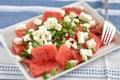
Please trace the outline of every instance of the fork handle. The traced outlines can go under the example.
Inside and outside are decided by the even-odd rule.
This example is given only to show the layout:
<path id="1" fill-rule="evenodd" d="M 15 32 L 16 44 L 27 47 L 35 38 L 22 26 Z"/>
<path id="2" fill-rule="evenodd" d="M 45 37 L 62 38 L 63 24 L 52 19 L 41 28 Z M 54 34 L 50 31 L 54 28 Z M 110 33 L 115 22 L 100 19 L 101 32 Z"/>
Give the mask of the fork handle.
<path id="1" fill-rule="evenodd" d="M 105 16 L 107 20 L 109 19 L 108 14 L 108 0 L 105 0 L 104 5 L 105 12 Z"/>

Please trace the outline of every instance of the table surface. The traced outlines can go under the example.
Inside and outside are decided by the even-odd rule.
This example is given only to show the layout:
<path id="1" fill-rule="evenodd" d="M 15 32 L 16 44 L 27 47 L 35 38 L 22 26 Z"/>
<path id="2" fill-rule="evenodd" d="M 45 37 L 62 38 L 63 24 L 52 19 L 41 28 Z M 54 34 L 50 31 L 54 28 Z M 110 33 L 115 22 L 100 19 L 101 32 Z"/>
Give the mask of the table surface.
<path id="1" fill-rule="evenodd" d="M 35 16 L 39 15 L 45 11 L 40 7 L 61 7 L 74 2 L 79 1 L 77 0 L 0 0 L 0 29 L 2 29 L 19 22 L 30 18 Z M 84 66 L 70 72 L 56 79 L 57 80 L 95 80 L 120 80 L 120 62 L 119 64 L 120 58 L 120 49 L 116 50 L 110 54 L 100 58 Z M 25 78 L 22 74 L 18 67 L 13 63 L 7 52 L 1 43 L 0 44 L 0 79 L 3 80 L 25 80 Z M 109 8 L 108 15 L 109 13 L 109 18 L 115 25 L 118 31 L 120 31 L 120 0 L 109 0 Z M 100 15 L 104 17 L 105 16 L 104 9 L 104 0 L 83 0 L 85 1 L 97 11 Z"/>

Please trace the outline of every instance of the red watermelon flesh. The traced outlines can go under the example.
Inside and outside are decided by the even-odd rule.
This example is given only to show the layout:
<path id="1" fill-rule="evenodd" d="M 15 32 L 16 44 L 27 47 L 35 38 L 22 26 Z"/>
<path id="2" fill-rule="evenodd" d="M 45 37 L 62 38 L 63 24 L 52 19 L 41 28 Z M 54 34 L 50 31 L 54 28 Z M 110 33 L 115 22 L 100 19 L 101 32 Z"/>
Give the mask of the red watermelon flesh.
<path id="1" fill-rule="evenodd" d="M 70 49 L 69 48 L 64 45 L 66 44 L 62 44 L 59 49 L 57 54 L 56 55 L 56 60 L 60 65 L 63 69 L 64 68 L 66 64 L 66 62 L 72 58 L 72 54 Z"/>
<path id="2" fill-rule="evenodd" d="M 64 7 L 61 9 L 65 10 L 65 11 L 68 15 L 70 12 L 74 12 L 79 15 L 82 11 L 83 12 L 84 11 L 78 8 L 72 7 Z"/>
<path id="3" fill-rule="evenodd" d="M 80 64 L 82 61 L 82 57 L 79 52 L 79 50 L 72 48 L 71 47 L 72 57 L 73 60 L 78 60 Z"/>
<path id="4" fill-rule="evenodd" d="M 19 44 L 21 45 L 14 43 L 16 42 L 12 42 L 13 49 L 16 55 L 20 55 L 21 52 L 24 52 L 24 48 L 27 46 L 24 44 Z"/>
<path id="5" fill-rule="evenodd" d="M 24 32 L 25 32 L 29 29 L 31 28 L 35 30 L 36 30 L 36 27 L 34 23 L 33 22 L 29 22 L 27 23 L 26 24 L 26 29 L 22 30 L 15 30 L 15 32 L 18 38 L 19 37 L 23 37 L 25 35 Z"/>
<path id="6" fill-rule="evenodd" d="M 46 21 L 48 17 L 54 17 L 59 21 L 60 19 L 61 21 L 63 17 L 62 16 L 60 12 L 47 11 L 45 12 L 44 13 L 42 19 L 42 24 Z"/>
<path id="7" fill-rule="evenodd" d="M 58 64 L 56 62 L 48 61 L 46 62 L 42 65 L 31 64 L 30 67 L 30 71 L 33 75 L 35 78 L 40 76 L 44 73 L 43 72 L 49 73 L 52 69 L 58 69 Z"/>
<path id="8" fill-rule="evenodd" d="M 57 49 L 55 45 L 43 45 L 45 46 L 40 46 L 32 49 L 32 53 L 31 53 L 33 58 L 33 62 L 35 62 L 37 64 L 42 64 L 47 61 L 50 60 L 56 59 L 55 58 L 55 56 L 57 52 Z"/>

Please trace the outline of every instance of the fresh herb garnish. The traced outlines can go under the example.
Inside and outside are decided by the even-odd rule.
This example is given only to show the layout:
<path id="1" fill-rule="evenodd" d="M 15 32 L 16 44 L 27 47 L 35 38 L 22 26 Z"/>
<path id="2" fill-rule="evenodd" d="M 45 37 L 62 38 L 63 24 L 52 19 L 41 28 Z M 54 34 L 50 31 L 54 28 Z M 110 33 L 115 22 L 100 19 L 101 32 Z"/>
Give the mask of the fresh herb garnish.
<path id="1" fill-rule="evenodd" d="M 80 24 L 81 24 L 88 23 L 82 20 L 80 20 Z"/>
<path id="2" fill-rule="evenodd" d="M 55 69 L 56 68 L 52 69 L 50 73 L 52 76 L 56 75 L 57 70 Z"/>
<path id="3" fill-rule="evenodd" d="M 73 67 L 71 63 L 69 62 L 67 62 L 65 68 L 65 70 L 69 69 Z"/>
<path id="4" fill-rule="evenodd" d="M 32 45 L 34 48 L 39 46 L 39 43 L 35 41 L 32 43 Z"/>
<path id="5" fill-rule="evenodd" d="M 21 57 L 25 57 L 26 58 L 30 57 L 30 54 L 26 52 L 21 52 L 20 55 Z"/>
<path id="6" fill-rule="evenodd" d="M 42 75 L 44 80 L 47 80 L 48 78 L 46 72 L 43 72 Z"/>
<path id="7" fill-rule="evenodd" d="M 83 28 L 83 32 L 88 32 L 88 28 L 84 26 Z"/>

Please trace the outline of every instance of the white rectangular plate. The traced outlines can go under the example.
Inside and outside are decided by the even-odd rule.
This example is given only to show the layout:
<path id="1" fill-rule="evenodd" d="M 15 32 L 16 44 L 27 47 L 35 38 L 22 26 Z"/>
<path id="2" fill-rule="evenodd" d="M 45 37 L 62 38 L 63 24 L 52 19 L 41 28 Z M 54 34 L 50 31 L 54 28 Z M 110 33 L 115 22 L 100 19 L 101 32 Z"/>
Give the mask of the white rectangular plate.
<path id="1" fill-rule="evenodd" d="M 15 37 L 16 37 L 15 32 L 15 26 L 22 23 L 28 23 L 26 22 L 31 21 L 35 19 L 36 17 L 29 19 L 14 25 L 8 27 L 4 29 L 0 30 L 0 39 L 6 49 L 10 55 L 13 60 L 20 69 L 26 78 L 28 80 L 43 80 L 42 77 L 34 78 L 31 74 L 31 73 L 27 71 L 29 69 L 23 64 L 25 63 L 19 63 L 15 61 L 13 57 L 14 55 L 12 48 L 12 42 Z M 117 31 L 115 35 L 115 38 L 117 40 L 113 43 L 111 43 L 111 44 L 100 48 L 98 52 L 94 56 L 91 60 L 88 61 L 78 65 L 70 69 L 57 74 L 58 75 L 49 78 L 49 80 L 55 79 L 56 78 L 62 75 L 64 75 L 64 74 L 73 70 L 90 62 L 96 59 L 97 59 L 102 56 L 107 54 L 116 49 L 120 47 L 120 40 L 119 42 L 120 38 L 120 33 Z M 78 7 L 83 6 L 85 10 L 85 12 L 86 12 L 92 16 L 96 21 L 100 23 L 101 27 L 104 23 L 104 20 L 96 11 L 91 8 L 88 4 L 81 0 L 81 1 L 73 3 L 74 4 L 67 5 L 68 8 L 68 6 L 71 7 Z"/>

